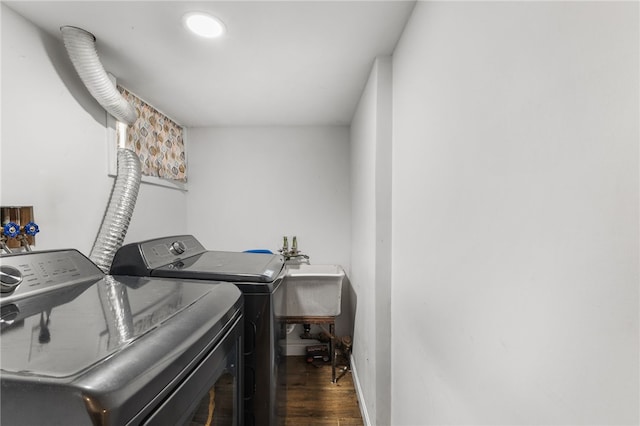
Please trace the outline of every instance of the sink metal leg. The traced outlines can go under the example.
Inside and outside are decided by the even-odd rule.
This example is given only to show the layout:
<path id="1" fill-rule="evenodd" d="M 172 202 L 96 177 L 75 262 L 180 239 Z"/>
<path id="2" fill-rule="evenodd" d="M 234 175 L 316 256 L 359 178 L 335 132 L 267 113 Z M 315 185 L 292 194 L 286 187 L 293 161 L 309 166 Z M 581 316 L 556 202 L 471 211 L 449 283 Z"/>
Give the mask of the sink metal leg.
<path id="1" fill-rule="evenodd" d="M 335 333 L 335 322 L 331 322 L 329 325 L 330 341 L 330 353 L 332 369 L 332 383 L 336 383 L 336 366 Z"/>

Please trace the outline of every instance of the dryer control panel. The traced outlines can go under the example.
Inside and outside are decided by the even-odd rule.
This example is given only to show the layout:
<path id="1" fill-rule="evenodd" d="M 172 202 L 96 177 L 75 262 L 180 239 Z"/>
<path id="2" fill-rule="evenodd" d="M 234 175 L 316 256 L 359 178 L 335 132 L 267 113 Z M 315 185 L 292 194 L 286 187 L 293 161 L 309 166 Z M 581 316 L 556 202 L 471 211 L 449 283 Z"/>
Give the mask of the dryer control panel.
<path id="1" fill-rule="evenodd" d="M 178 235 L 139 242 L 125 245 L 119 249 L 114 258 L 110 273 L 116 275 L 123 275 L 146 276 L 150 275 L 151 271 L 163 266 L 204 253 L 206 250 L 194 236 L 190 235 Z"/>
<path id="2" fill-rule="evenodd" d="M 152 269 L 171 263 L 178 260 L 183 259 L 197 255 L 206 251 L 205 249 L 195 237 L 188 235 L 183 235 L 153 240 L 140 243 L 140 250 L 145 261 L 149 268 Z"/>
<path id="3" fill-rule="evenodd" d="M 16 300 L 27 296 L 86 281 L 103 279 L 104 274 L 96 265 L 76 250 L 57 250 L 53 251 L 27 252 L 0 256 L 0 282 L 2 303 Z"/>

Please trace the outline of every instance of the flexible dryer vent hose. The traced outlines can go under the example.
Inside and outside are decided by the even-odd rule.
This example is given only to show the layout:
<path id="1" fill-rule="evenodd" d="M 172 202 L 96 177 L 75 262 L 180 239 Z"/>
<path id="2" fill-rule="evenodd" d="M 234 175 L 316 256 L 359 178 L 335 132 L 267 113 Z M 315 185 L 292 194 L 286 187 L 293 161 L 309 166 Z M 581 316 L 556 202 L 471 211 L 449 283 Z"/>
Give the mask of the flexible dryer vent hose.
<path id="1" fill-rule="evenodd" d="M 138 157 L 134 152 L 128 149 L 118 149 L 117 156 L 117 174 L 112 193 L 97 237 L 89 257 L 96 265 L 106 273 L 110 270 L 113 259 L 118 249 L 122 246 L 135 206 L 140 184 L 141 169 Z"/>
<path id="2" fill-rule="evenodd" d="M 95 46 L 95 37 L 90 33 L 80 28 L 69 26 L 62 26 L 61 30 L 65 47 L 72 62 L 80 78 L 91 94 L 106 111 L 120 121 L 130 125 L 136 121 L 137 115 L 134 107 L 124 99 L 110 79 L 99 58 Z"/>
<path id="3" fill-rule="evenodd" d="M 95 242 L 89 257 L 103 272 L 108 273 L 116 251 L 122 246 L 134 210 L 141 179 L 141 169 L 139 159 L 133 151 L 123 148 L 119 148 L 117 154 L 117 175 L 105 214 Z M 95 48 L 95 37 L 90 33 L 79 28 L 64 25 L 61 30 L 65 46 L 74 67 L 85 85 L 91 94 L 106 111 L 117 119 L 118 135 L 122 135 L 121 128 L 126 124 L 131 125 L 137 120 L 137 114 L 135 108 L 123 98 L 108 76 L 101 63 Z"/>

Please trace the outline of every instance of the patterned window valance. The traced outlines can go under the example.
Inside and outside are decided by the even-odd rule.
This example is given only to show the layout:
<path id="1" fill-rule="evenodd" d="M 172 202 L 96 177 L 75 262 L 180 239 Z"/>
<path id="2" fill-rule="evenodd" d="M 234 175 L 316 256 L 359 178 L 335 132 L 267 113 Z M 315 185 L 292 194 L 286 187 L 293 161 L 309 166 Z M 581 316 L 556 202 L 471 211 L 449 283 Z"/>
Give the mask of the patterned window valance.
<path id="1" fill-rule="evenodd" d="M 138 114 L 138 119 L 133 125 L 128 127 L 126 146 L 137 154 L 141 162 L 142 174 L 187 183 L 187 174 L 185 150 L 183 136 L 183 128 L 166 116 L 121 86 L 118 86 L 119 91 L 135 108 Z"/>

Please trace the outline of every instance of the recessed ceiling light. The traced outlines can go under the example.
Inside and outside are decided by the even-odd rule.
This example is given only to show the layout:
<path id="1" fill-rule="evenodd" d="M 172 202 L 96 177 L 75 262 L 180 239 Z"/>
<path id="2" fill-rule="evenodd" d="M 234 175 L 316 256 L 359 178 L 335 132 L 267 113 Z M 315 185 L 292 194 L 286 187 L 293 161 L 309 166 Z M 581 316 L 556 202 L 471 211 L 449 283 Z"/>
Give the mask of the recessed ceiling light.
<path id="1" fill-rule="evenodd" d="M 225 31 L 225 26 L 220 20 L 215 17 L 205 13 L 197 12 L 191 12 L 193 13 L 188 13 L 183 16 L 183 21 L 187 28 L 194 33 L 202 37 L 209 38 L 214 38 L 223 35 Z"/>

